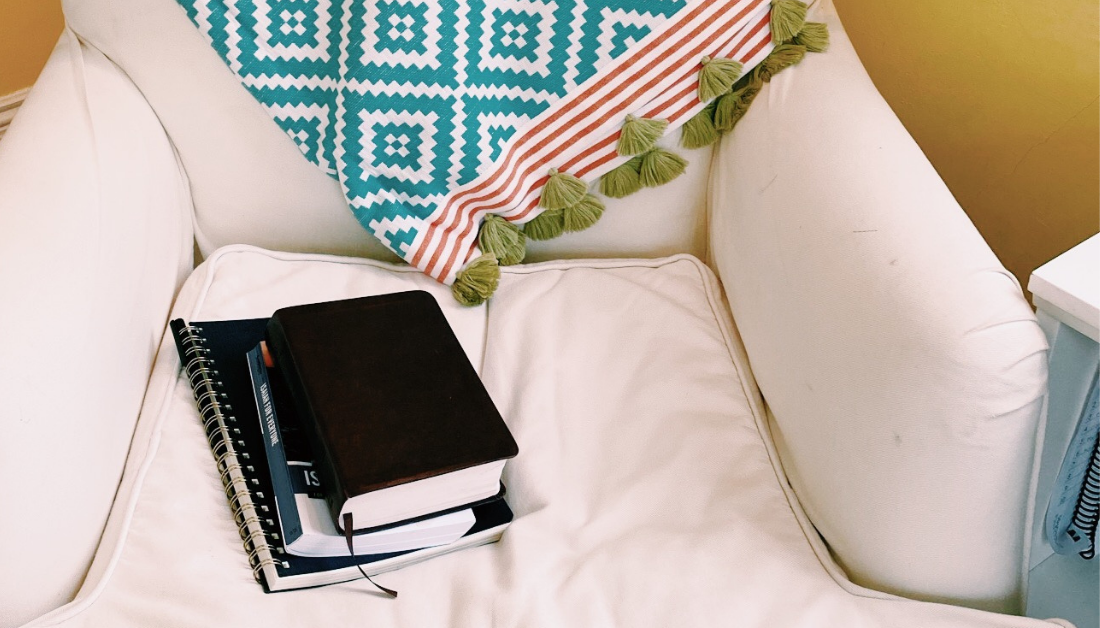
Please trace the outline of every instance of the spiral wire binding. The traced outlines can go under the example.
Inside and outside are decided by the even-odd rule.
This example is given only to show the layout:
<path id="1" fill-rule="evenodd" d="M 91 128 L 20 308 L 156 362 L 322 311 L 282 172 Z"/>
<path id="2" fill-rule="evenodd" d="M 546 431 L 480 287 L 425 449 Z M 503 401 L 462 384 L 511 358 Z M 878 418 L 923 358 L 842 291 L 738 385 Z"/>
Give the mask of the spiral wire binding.
<path id="1" fill-rule="evenodd" d="M 255 467 L 246 463 L 250 458 L 243 441 L 233 437 L 240 433 L 235 424 L 237 420 L 224 392 L 215 361 L 210 357 L 201 326 L 183 325 L 178 332 L 185 362 L 182 368 L 194 395 L 205 434 L 216 462 L 217 468 L 255 580 L 262 582 L 261 575 L 265 567 L 287 566 L 273 556 L 277 553 L 282 553 L 280 545 L 269 543 L 263 522 L 275 523 L 263 516 L 271 510 L 261 501 L 263 494 L 250 488 L 259 484 L 258 480 L 247 475 L 255 472 Z"/>
<path id="2" fill-rule="evenodd" d="M 1096 533 L 1100 509 L 1100 434 L 1094 446 L 1087 473 L 1073 515 L 1072 524 L 1067 532 L 1076 541 L 1082 538 L 1088 539 L 1090 545 L 1078 554 L 1085 559 L 1091 559 L 1095 556 L 1096 544 Z"/>

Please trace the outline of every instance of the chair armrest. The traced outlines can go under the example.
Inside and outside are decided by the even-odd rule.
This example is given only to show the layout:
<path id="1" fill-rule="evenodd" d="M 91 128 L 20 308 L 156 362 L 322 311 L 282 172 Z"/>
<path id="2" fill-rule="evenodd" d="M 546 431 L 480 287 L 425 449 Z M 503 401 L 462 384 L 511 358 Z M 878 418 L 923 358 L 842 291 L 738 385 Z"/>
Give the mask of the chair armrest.
<path id="1" fill-rule="evenodd" d="M 118 484 L 154 356 L 174 294 L 193 263 L 191 205 L 186 179 L 159 121 L 124 74 L 99 53 L 83 46 L 66 30 L 0 146 L 0 319 L 5 338 L 0 357 L 0 477 L 0 626 L 19 624 L 70 600 L 80 586 L 96 548 Z"/>
<path id="2" fill-rule="evenodd" d="M 1045 398 L 1047 345 L 1016 280 L 1000 264 L 920 150 L 873 87 L 831 7 L 823 1 L 811 18 L 830 23 L 832 47 L 777 75 L 719 149 L 712 174 L 710 250 L 769 410 L 772 433 L 785 473 L 807 515 L 849 577 L 857 584 L 907 596 L 1006 611 L 1017 610 L 1024 581 L 1036 431 Z"/>

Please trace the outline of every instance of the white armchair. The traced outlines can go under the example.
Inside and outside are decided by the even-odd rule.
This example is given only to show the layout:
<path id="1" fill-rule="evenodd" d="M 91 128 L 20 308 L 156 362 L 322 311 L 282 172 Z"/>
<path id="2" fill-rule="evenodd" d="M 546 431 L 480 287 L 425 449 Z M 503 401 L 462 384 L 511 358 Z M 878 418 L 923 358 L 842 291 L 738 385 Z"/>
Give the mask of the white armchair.
<path id="1" fill-rule="evenodd" d="M 738 625 L 1026 626 L 1044 623 L 995 613 L 1017 613 L 1025 589 L 1037 433 L 1046 395 L 1046 342 L 1015 280 L 1004 270 L 866 76 L 830 4 L 822 1 L 811 10 L 831 27 L 832 48 L 777 76 L 719 148 L 693 151 L 688 174 L 666 187 L 613 203 L 596 228 L 531 249 L 529 259 L 606 258 L 513 268 L 489 307 L 463 313 L 484 349 L 483 375 L 520 441 L 522 462 L 509 469 L 518 520 L 500 545 L 395 573 L 405 590 L 430 590 L 454 574 L 470 574 L 460 596 L 430 611 L 350 595 L 346 586 L 247 599 L 256 616 L 293 625 L 355 617 L 402 625 L 636 625 L 691 608 L 687 623 Z M 200 607 L 232 613 L 240 573 L 210 570 L 223 556 L 248 571 L 239 543 L 223 534 L 230 517 L 201 479 L 216 480 L 211 461 L 181 448 L 195 435 L 165 420 L 189 401 L 174 385 L 179 363 L 163 335 L 170 310 L 181 316 L 244 316 L 296 299 L 429 285 L 418 275 L 380 263 L 319 256 L 325 254 L 392 260 L 349 216 L 337 183 L 310 165 L 222 64 L 172 0 L 66 2 L 68 29 L 0 147 L 0 327 L 9 331 L 0 360 L 0 505 L 0 624 L 203 625 Z M 581 411 L 552 384 L 538 383 L 532 355 L 564 373 L 586 362 L 607 380 L 576 394 L 609 425 L 671 425 L 717 429 L 699 437 L 731 445 L 709 450 L 688 431 L 669 433 L 684 451 L 716 456 L 681 462 L 714 501 L 752 495 L 761 508 L 725 514 L 743 524 L 659 539 L 681 551 L 668 564 L 697 567 L 699 574 L 647 572 L 654 608 L 643 608 L 617 581 L 583 580 L 580 592 L 546 573 L 528 577 L 519 567 L 540 564 L 530 547 L 558 548 L 549 527 L 519 525 L 570 495 L 538 473 L 596 455 L 566 438 L 581 422 L 540 433 L 531 417 L 551 422 Z M 199 549 L 141 533 L 195 513 L 196 521 L 226 520 Z M 635 360 L 651 360 L 672 399 L 694 389 L 715 405 L 695 408 L 631 402 L 650 382 Z M 629 552 L 609 543 L 584 559 L 620 576 L 615 560 L 638 572 Z M 724 615 L 722 595 L 741 585 L 752 589 L 753 604 Z M 612 521 L 627 540 L 638 506 L 633 503 Z M 637 261 L 678 253 L 704 258 L 724 290 L 687 257 Z M 169 492 L 170 480 L 195 475 L 194 495 Z M 642 305 L 620 314 L 621 329 L 599 321 L 621 303 Z M 626 482 L 600 498 L 629 497 L 636 485 Z M 719 560 L 694 552 L 692 543 L 717 548 Z M 207 262 L 185 283 L 197 250 Z M 720 553 L 737 543 L 770 551 Z M 594 528 L 610 523 L 571 507 Z M 181 584 L 178 596 L 148 573 Z M 670 325 L 683 329 L 681 339 L 657 332 Z M 797 561 L 773 569 L 769 556 Z M 591 443 L 610 436 L 593 427 Z"/>

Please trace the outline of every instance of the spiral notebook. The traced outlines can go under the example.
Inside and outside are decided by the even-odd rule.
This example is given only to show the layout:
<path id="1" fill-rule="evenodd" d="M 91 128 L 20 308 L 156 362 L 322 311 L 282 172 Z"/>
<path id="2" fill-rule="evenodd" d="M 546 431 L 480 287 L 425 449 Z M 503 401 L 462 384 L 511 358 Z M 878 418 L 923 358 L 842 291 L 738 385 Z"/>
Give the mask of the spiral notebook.
<path id="1" fill-rule="evenodd" d="M 254 576 L 267 593 L 329 584 L 361 578 L 358 566 L 372 576 L 458 550 L 497 541 L 514 516 L 502 498 L 473 506 L 475 522 L 466 534 L 451 544 L 410 551 L 358 556 L 316 558 L 290 555 L 284 549 L 258 414 L 253 396 L 246 354 L 263 338 L 268 318 L 187 323 L 180 319 L 171 320 L 170 327 L 182 363 L 182 375 L 191 384 L 199 414 L 219 472 L 223 479 L 232 515 L 239 528 L 245 551 Z"/>
<path id="2" fill-rule="evenodd" d="M 1061 464 L 1049 502 L 1045 519 L 1046 537 L 1057 554 L 1079 554 L 1085 561 L 1095 558 L 1098 522 L 1100 518 L 1100 375 L 1094 374 L 1089 394 Z"/>

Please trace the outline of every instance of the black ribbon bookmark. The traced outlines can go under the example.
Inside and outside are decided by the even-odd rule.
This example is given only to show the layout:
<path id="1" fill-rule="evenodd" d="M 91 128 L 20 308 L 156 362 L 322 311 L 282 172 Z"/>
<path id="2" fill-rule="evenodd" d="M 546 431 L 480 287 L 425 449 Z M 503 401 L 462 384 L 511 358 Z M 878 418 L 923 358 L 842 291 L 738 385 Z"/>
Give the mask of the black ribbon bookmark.
<path id="1" fill-rule="evenodd" d="M 350 554 L 354 559 L 355 555 L 353 544 L 353 516 L 350 512 L 343 514 L 343 525 L 345 537 Z M 385 587 L 372 580 L 369 575 L 365 572 L 360 564 L 355 564 L 365 579 L 385 594 L 392 598 L 396 598 L 398 595 L 397 591 Z"/>

